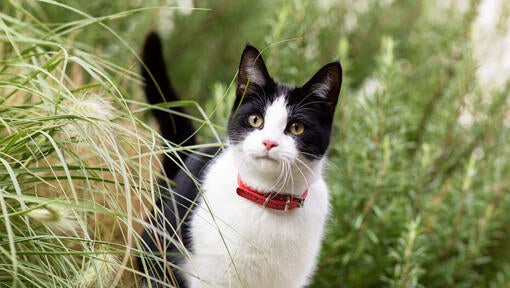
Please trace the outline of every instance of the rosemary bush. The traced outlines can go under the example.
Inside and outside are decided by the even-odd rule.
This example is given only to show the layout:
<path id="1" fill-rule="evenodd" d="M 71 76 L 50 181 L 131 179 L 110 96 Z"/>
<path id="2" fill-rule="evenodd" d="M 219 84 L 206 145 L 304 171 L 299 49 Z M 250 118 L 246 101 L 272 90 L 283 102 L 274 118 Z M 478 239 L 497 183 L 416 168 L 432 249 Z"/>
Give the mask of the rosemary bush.
<path id="1" fill-rule="evenodd" d="M 132 259 L 145 214 L 153 206 L 154 184 L 160 176 L 160 157 L 182 147 L 163 148 L 161 136 L 152 127 L 140 86 L 138 54 L 144 35 L 153 28 L 163 34 L 171 78 L 185 101 L 157 107 L 171 110 L 171 105 L 186 105 L 205 143 L 223 130 L 233 95 L 232 83 L 241 49 L 247 41 L 262 49 L 270 71 L 280 81 L 301 84 L 316 68 L 338 57 L 344 67 L 343 84 L 329 157 L 327 176 L 332 200 L 332 214 L 312 287 L 507 287 L 510 283 L 509 201 L 510 173 L 510 131 L 508 47 L 510 5 L 501 1 L 398 1 L 367 0 L 325 1 L 193 1 L 193 10 L 176 7 L 192 1 L 92 1 L 9 0 L 0 5 L 0 287 L 135 287 L 136 272 Z"/>

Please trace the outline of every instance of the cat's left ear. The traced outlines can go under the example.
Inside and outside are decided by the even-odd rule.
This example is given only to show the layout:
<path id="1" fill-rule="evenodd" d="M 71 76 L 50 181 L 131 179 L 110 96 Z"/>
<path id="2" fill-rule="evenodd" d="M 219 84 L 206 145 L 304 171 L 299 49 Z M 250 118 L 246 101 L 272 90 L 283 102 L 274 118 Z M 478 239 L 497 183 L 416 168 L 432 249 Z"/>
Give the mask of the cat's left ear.
<path id="1" fill-rule="evenodd" d="M 340 63 L 337 61 L 324 65 L 303 87 L 306 94 L 312 94 L 320 98 L 325 100 L 330 108 L 330 113 L 334 113 L 335 109 L 338 99 L 341 86 L 342 78 L 342 69 Z"/>

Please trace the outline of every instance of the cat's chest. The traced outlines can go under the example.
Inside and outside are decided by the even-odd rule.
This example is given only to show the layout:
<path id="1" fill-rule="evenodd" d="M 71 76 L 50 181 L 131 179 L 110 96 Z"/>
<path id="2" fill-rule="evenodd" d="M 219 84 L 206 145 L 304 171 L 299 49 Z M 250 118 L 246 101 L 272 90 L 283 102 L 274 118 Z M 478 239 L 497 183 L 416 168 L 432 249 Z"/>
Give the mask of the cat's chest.
<path id="1" fill-rule="evenodd" d="M 238 172 L 232 164 L 233 159 L 227 154 L 222 156 L 210 166 L 202 186 L 204 191 L 202 199 L 195 211 L 191 221 L 192 254 L 188 267 L 197 276 L 207 282 L 214 283 L 213 287 L 301 287 L 306 284 L 306 279 L 313 269 L 320 245 L 320 241 L 328 211 L 328 200 L 326 186 L 322 180 L 311 185 L 304 207 L 286 211 L 280 211 L 262 207 L 236 194 Z M 201 285 L 195 277 L 191 281 L 193 287 Z"/>
<path id="2" fill-rule="evenodd" d="M 257 204 L 237 195 L 236 190 L 238 186 L 238 172 L 232 155 L 227 155 L 212 166 L 206 177 L 203 187 L 205 193 L 199 208 L 198 215 L 213 222 L 214 226 L 224 226 L 223 232 L 230 231 L 240 237 L 250 238 L 252 242 L 262 242 L 266 244 L 272 242 L 281 243 L 283 238 L 288 240 L 301 238 L 304 233 L 318 225 L 321 225 L 327 213 L 327 192 L 325 186 L 313 185 L 309 188 L 310 192 L 304 208 L 298 208 L 287 211 L 274 210 L 269 208 L 264 208 Z"/>
<path id="3" fill-rule="evenodd" d="M 245 246 L 256 246 L 264 243 L 274 242 L 275 238 L 281 239 L 281 234 L 292 228 L 299 221 L 299 217 L 290 217 L 294 211 L 282 212 L 284 211 L 275 211 L 261 206 L 237 195 L 236 190 L 238 186 L 237 177 L 237 172 L 231 163 L 231 159 L 222 159 L 222 162 L 216 163 L 208 174 L 203 186 L 204 194 L 196 215 L 202 219 L 194 222 L 201 222 L 201 225 L 210 225 L 206 228 L 202 227 L 203 231 L 216 228 L 223 236 L 228 236 L 227 238 L 232 245 L 235 242 L 243 242 L 242 238 L 250 241 L 244 241 L 250 244 Z"/>
<path id="4" fill-rule="evenodd" d="M 237 195 L 237 172 L 231 163 L 232 159 L 221 159 L 211 166 L 203 185 L 204 193 L 203 198 L 192 219 L 191 226 L 193 249 L 193 268 L 203 279 L 207 279 L 221 287 L 235 285 L 241 281 L 245 287 L 300 287 L 311 272 L 320 246 L 320 240 L 323 230 L 328 208 L 327 191 L 323 182 L 311 186 L 305 207 L 286 211 L 278 211 L 263 207 Z"/>

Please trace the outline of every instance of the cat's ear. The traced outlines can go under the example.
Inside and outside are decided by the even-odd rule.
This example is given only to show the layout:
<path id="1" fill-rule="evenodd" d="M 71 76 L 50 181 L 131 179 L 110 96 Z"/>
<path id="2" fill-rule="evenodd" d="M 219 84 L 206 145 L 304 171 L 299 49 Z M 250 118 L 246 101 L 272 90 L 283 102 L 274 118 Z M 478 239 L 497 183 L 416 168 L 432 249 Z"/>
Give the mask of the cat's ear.
<path id="1" fill-rule="evenodd" d="M 269 74 L 259 51 L 254 47 L 248 44 L 245 48 L 242 54 L 240 62 L 238 76 L 237 91 L 243 93 L 246 91 L 255 91 L 264 87 L 268 84 L 274 83 Z"/>
<path id="2" fill-rule="evenodd" d="M 341 86 L 342 78 L 342 69 L 340 63 L 337 61 L 324 65 L 303 87 L 306 94 L 311 94 L 315 96 L 325 100 L 330 108 L 330 112 L 333 113 L 335 109 L 338 99 Z"/>

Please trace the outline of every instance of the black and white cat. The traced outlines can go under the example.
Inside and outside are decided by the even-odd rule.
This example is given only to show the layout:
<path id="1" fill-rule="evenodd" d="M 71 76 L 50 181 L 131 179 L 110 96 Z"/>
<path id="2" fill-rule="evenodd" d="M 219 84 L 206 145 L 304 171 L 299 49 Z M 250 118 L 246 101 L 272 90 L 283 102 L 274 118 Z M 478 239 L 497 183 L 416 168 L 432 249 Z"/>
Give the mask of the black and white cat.
<path id="1" fill-rule="evenodd" d="M 162 192 L 153 216 L 149 217 L 147 226 L 142 236 L 141 249 L 150 252 L 139 258 L 139 269 L 146 275 L 141 281 L 144 287 L 176 286 L 181 287 L 302 287 L 307 285 L 314 270 L 328 213 L 328 190 L 322 174 L 342 79 L 340 62 L 332 62 L 321 68 L 307 83 L 300 87 L 277 83 L 271 78 L 257 49 L 248 45 L 243 51 L 239 67 L 236 96 L 228 122 L 227 148 L 219 151 L 215 148 L 205 149 L 202 154 L 218 154 L 214 158 L 192 154 L 185 159 L 189 173 L 182 172 L 175 163 L 178 157 L 165 159 L 164 166 L 166 175 L 174 180 L 172 187 L 161 185 Z M 153 32 L 147 37 L 142 58 L 151 75 L 144 69 L 143 74 L 146 80 L 145 92 L 150 103 L 178 100 L 167 76 L 159 37 Z M 194 143 L 190 121 L 178 115 L 154 111 L 163 134 L 170 142 L 187 145 Z M 189 176 L 192 172 L 200 185 Z"/>

